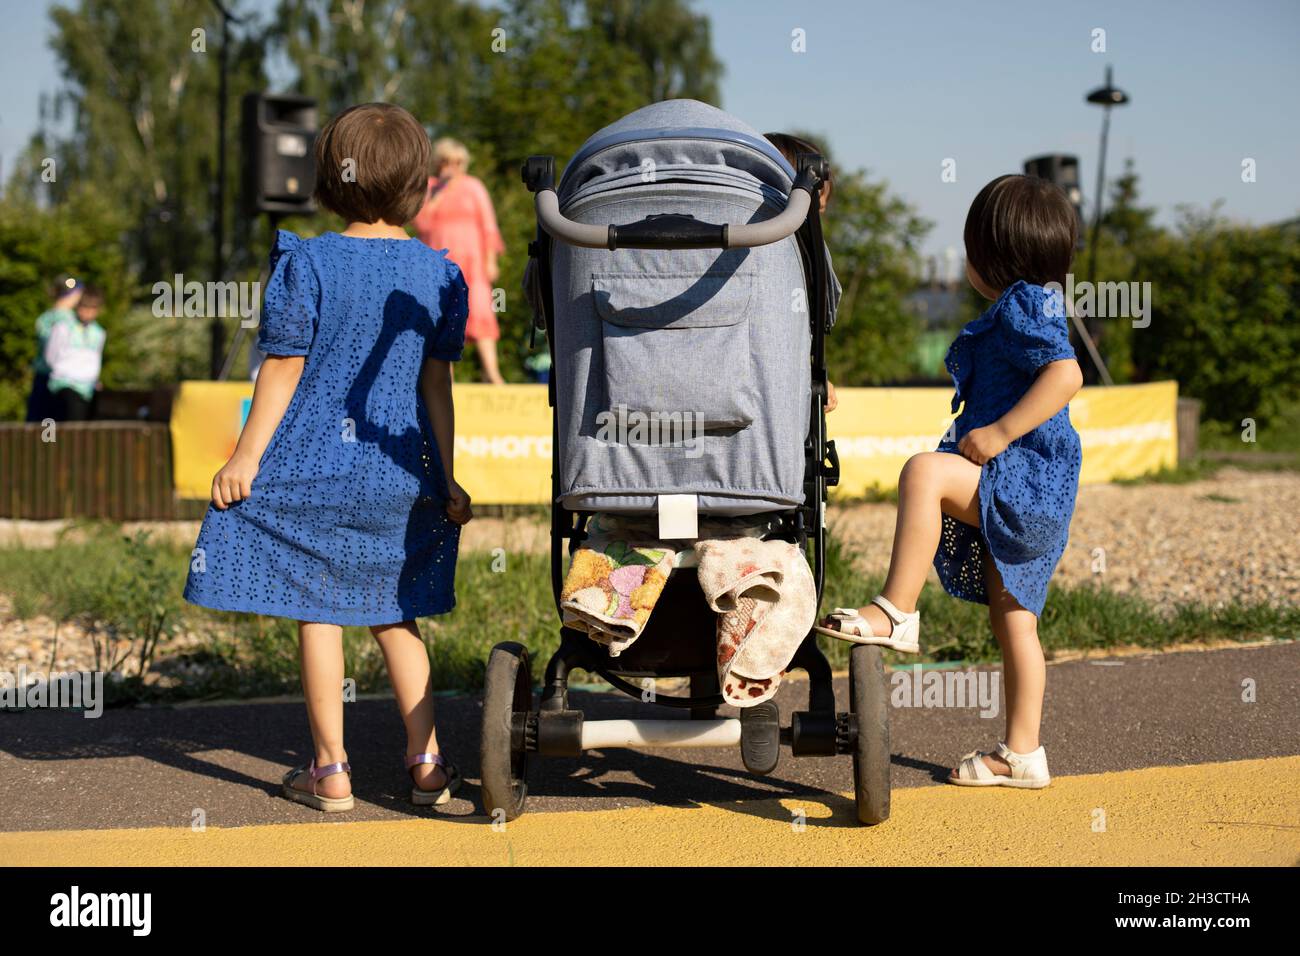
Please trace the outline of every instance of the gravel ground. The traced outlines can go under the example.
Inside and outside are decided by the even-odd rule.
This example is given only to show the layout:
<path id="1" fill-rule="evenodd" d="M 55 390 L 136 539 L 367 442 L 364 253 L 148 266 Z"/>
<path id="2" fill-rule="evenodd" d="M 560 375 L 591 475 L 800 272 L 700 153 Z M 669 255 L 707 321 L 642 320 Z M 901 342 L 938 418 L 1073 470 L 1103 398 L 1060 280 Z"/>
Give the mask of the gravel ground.
<path id="1" fill-rule="evenodd" d="M 1161 609 L 1192 601 L 1215 605 L 1231 602 L 1283 604 L 1300 602 L 1300 471 L 1257 472 L 1225 469 L 1212 479 L 1185 484 L 1097 485 L 1081 488 L 1068 546 L 1054 580 L 1066 586 L 1096 581 L 1118 591 L 1138 593 Z M 829 517 L 833 530 L 859 550 L 867 570 L 884 571 L 888 561 L 896 508 L 890 504 L 872 503 L 830 508 Z M 14 671 L 22 664 L 31 672 L 44 671 L 50 664 L 55 625 L 47 619 L 13 620 L 8 600 L 0 594 L 0 671 Z M 478 518 L 464 529 L 461 548 L 468 551 L 545 552 L 548 540 L 547 527 L 530 518 Z M 54 546 L 64 523 L 0 521 L 0 545 Z M 54 671 L 90 669 L 94 660 L 90 639 L 67 625 L 60 630 Z M 189 543 L 197 536 L 197 522 L 134 525 Z"/>
<path id="2" fill-rule="evenodd" d="M 1215 606 L 1236 601 L 1243 603 L 1293 604 L 1300 600 L 1300 471 L 1259 472 L 1225 468 L 1211 479 L 1184 484 L 1090 485 L 1080 489 L 1068 545 L 1053 580 L 1064 587 L 1094 581 L 1119 592 L 1136 592 L 1161 609 L 1192 601 Z M 859 550 L 868 569 L 883 571 L 888 565 L 896 508 L 889 504 L 860 504 L 832 510 L 830 520 L 835 531 Z"/>

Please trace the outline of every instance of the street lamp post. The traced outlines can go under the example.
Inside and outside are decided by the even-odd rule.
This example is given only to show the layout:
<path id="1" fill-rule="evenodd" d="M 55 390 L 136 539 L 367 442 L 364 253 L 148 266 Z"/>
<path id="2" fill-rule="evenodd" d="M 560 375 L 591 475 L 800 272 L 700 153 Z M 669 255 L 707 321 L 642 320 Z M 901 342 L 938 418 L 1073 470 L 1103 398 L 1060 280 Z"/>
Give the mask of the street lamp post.
<path id="1" fill-rule="evenodd" d="M 1088 281 L 1095 290 L 1095 284 L 1099 234 L 1104 202 L 1105 169 L 1111 108 L 1128 104 L 1129 98 L 1125 92 L 1115 87 L 1112 80 L 1112 67 L 1107 65 L 1105 72 L 1105 85 L 1090 92 L 1086 98 L 1086 102 L 1103 107 L 1103 115 L 1098 164 L 1097 186 L 1095 196 L 1094 216 L 1089 241 Z M 1099 336 L 1100 328 L 1095 315 L 1091 314 L 1087 318 L 1087 328 L 1089 337 L 1094 343 Z M 1106 385 L 1114 384 L 1105 366 L 1098 360 L 1096 367 Z"/>
<path id="2" fill-rule="evenodd" d="M 232 15 L 221 0 L 211 0 L 221 17 L 221 34 L 219 56 L 219 81 L 217 123 L 217 178 L 215 191 L 212 229 L 214 250 L 213 274 L 215 283 L 224 282 L 225 262 L 224 252 L 225 230 L 224 214 L 226 183 L 226 129 L 228 89 L 228 61 L 229 27 L 231 22 L 240 23 L 241 19 Z M 210 378 L 219 378 L 223 365 L 225 344 L 224 328 L 218 315 L 210 317 Z"/>

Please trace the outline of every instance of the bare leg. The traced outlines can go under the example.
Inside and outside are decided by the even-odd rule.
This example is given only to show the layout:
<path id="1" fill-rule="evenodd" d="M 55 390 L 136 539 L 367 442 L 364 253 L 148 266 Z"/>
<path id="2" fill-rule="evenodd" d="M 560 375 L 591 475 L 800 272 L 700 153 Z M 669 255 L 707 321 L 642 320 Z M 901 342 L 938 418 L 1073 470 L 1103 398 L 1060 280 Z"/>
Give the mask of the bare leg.
<path id="1" fill-rule="evenodd" d="M 986 553 L 984 557 L 984 569 L 991 627 L 1002 651 L 1006 706 L 1006 744 L 1015 753 L 1027 753 L 1038 748 L 1046 676 L 1045 661 L 1037 633 L 1037 616 L 1019 605 L 1005 588 L 995 565 Z M 996 773 L 1010 775 L 1010 766 L 993 753 L 983 757 L 987 766 Z"/>
<path id="2" fill-rule="evenodd" d="M 899 504 L 893 548 L 883 596 L 905 613 L 913 612 L 940 542 L 943 515 L 947 514 L 974 527 L 979 527 L 978 490 L 981 467 L 959 455 L 942 451 L 917 454 L 908 460 L 899 477 Z M 859 609 L 859 614 L 870 623 L 875 636 L 888 636 L 893 625 L 879 607 L 870 605 Z M 838 625 L 828 617 L 822 624 L 832 628 Z"/>
<path id="3" fill-rule="evenodd" d="M 497 352 L 497 344 L 495 340 L 487 339 L 476 339 L 474 344 L 479 355 L 485 380 L 492 384 L 504 384 L 504 380 L 499 371 Z"/>
<path id="4" fill-rule="evenodd" d="M 318 767 L 348 760 L 343 744 L 343 700 L 344 660 L 342 646 L 342 627 L 329 624 L 299 622 L 300 664 L 302 683 L 315 750 L 315 762 Z M 344 797 L 352 792 L 349 775 L 340 773 L 318 780 L 315 793 L 328 797 Z M 306 773 L 296 776 L 290 783 L 296 789 L 312 792 L 312 782 Z"/>
<path id="5" fill-rule="evenodd" d="M 434 722 L 434 710 L 428 654 L 415 622 L 408 621 L 397 624 L 371 627 L 372 633 L 380 645 L 407 735 L 406 754 L 439 753 Z M 442 768 L 431 764 L 420 764 L 410 770 L 420 789 L 437 790 L 446 785 L 447 777 Z"/>

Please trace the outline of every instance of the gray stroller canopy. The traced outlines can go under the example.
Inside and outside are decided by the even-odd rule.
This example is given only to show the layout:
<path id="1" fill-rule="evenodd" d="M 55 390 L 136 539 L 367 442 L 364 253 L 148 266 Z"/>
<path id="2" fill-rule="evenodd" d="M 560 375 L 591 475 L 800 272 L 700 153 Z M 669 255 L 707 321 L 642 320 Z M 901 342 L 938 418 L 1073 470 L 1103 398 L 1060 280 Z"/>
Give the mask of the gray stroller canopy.
<path id="1" fill-rule="evenodd" d="M 643 166 L 648 158 L 656 168 L 693 167 L 723 167 L 747 173 L 783 195 L 790 191 L 795 172 L 776 147 L 748 125 L 716 107 L 694 100 L 678 99 L 651 104 L 633 112 L 593 134 L 573 156 L 564 173 L 556 193 L 562 206 L 581 188 L 603 178 Z"/>

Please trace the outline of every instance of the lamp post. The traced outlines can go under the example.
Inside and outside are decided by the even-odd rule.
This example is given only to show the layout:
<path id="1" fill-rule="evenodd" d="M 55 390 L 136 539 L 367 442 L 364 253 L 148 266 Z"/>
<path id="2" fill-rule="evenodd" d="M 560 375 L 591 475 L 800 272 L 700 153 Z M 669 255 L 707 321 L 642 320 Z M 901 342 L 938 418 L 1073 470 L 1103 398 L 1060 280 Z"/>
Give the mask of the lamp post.
<path id="1" fill-rule="evenodd" d="M 1113 85 L 1111 66 L 1107 65 L 1105 72 L 1105 84 L 1087 94 L 1086 102 L 1103 107 L 1103 115 L 1098 164 L 1098 172 L 1093 221 L 1089 241 L 1088 281 L 1091 285 L 1095 283 L 1099 234 L 1104 202 L 1105 167 L 1111 108 L 1129 103 L 1128 94 Z M 1087 316 L 1087 328 L 1089 337 L 1094 343 L 1100 331 L 1095 314 Z M 1114 384 L 1104 364 L 1097 362 L 1097 370 L 1106 384 Z"/>
<path id="2" fill-rule="evenodd" d="M 226 183 L 226 126 L 227 110 L 229 26 L 231 22 L 240 23 L 242 19 L 232 15 L 221 0 L 211 0 L 221 17 L 221 34 L 219 56 L 219 81 L 217 123 L 217 178 L 215 191 L 212 230 L 214 249 L 213 273 L 215 283 L 224 281 L 225 262 L 224 253 L 224 214 Z M 210 317 L 210 377 L 214 379 L 220 377 L 224 356 L 224 329 L 219 316 Z"/>

